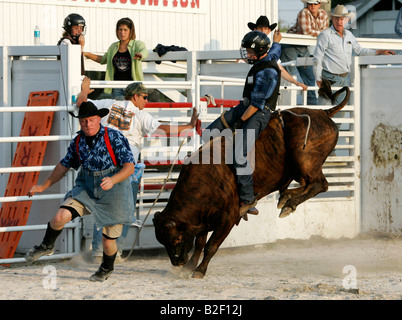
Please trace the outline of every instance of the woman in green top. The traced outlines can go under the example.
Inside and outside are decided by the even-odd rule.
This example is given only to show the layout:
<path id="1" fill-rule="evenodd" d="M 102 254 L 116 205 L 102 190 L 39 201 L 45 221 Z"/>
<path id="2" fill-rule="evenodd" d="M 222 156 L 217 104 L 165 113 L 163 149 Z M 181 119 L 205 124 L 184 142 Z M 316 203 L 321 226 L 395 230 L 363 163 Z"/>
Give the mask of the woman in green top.
<path id="1" fill-rule="evenodd" d="M 121 18 L 116 25 L 116 35 L 119 40 L 111 45 L 106 53 L 102 56 L 86 52 L 85 51 L 84 56 L 96 62 L 103 64 L 107 64 L 105 80 L 126 81 L 143 81 L 143 74 L 141 60 L 146 59 L 149 54 L 144 42 L 136 39 L 135 27 L 133 21 L 129 18 Z M 124 89 L 115 89 L 107 88 L 103 91 L 107 94 L 112 94 L 113 99 L 124 98 L 123 93 Z"/>

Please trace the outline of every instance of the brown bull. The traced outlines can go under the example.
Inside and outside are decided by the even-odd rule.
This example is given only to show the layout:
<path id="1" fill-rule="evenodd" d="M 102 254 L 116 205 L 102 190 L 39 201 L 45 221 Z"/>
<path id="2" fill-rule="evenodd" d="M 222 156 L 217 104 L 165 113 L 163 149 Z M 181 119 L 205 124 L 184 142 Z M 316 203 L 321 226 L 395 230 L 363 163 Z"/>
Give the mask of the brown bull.
<path id="1" fill-rule="evenodd" d="M 184 265 L 193 271 L 193 278 L 204 278 L 209 262 L 232 229 L 240 221 L 239 202 L 233 167 L 222 162 L 218 164 L 202 164 L 202 153 L 213 150 L 213 144 L 218 143 L 223 155 L 225 146 L 224 139 L 214 138 L 191 157 L 187 164 L 183 165 L 176 185 L 164 210 L 156 213 L 153 220 L 157 240 L 164 245 L 173 265 L 178 266 Z M 257 140 L 255 146 L 255 168 L 253 174 L 255 194 L 259 194 L 259 199 L 277 190 L 281 193 L 277 208 L 282 208 L 280 217 L 286 216 L 293 212 L 299 204 L 328 189 L 328 183 L 322 172 L 322 165 L 337 143 L 338 137 L 338 129 L 331 117 L 345 106 L 351 92 L 345 87 L 334 94 L 331 99 L 343 92 L 347 93 L 342 103 L 328 110 L 314 110 L 306 108 L 292 108 L 289 112 L 273 113 L 268 125 Z M 299 182 L 301 187 L 289 190 L 287 189 L 292 180 Z M 188 254 L 195 242 L 195 247 L 192 257 L 188 261 Z M 310 129 L 306 117 L 300 117 L 296 115 L 309 115 L 311 122 Z M 204 254 L 202 262 L 197 266 L 203 248 Z M 307 129 L 308 133 L 307 143 L 304 147 Z M 212 233 L 207 243 L 208 231 Z"/>

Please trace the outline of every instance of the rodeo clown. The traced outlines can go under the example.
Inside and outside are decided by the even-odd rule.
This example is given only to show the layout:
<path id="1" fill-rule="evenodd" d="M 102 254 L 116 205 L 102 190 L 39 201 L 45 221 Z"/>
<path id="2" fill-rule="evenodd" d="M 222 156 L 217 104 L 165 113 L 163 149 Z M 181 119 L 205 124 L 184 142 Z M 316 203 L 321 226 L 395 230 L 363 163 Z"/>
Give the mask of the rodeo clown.
<path id="1" fill-rule="evenodd" d="M 29 197 L 44 191 L 51 186 L 62 179 L 71 167 L 76 170 L 80 169 L 73 188 L 67 194 L 64 201 L 53 218 L 48 224 L 43 240 L 40 245 L 36 245 L 26 254 L 25 259 L 29 262 L 34 262 L 42 256 L 53 254 L 56 240 L 61 233 L 65 224 L 77 217 L 93 213 L 97 227 L 102 228 L 103 260 L 98 270 L 90 277 L 90 281 L 105 281 L 113 271 L 117 250 L 116 240 L 121 234 L 124 224 L 130 224 L 133 219 L 133 202 L 131 184 L 127 178 L 134 173 L 134 158 L 128 140 L 117 130 L 104 127 L 101 123 L 101 118 L 108 114 L 109 110 L 105 108 L 99 109 L 91 102 L 85 102 L 80 105 L 78 116 L 70 112 L 72 116 L 78 118 L 81 129 L 78 134 L 70 143 L 66 155 L 56 166 L 48 178 L 40 185 L 33 185 L 28 193 Z"/>
<path id="2" fill-rule="evenodd" d="M 229 127 L 235 133 L 234 164 L 240 202 L 240 216 L 247 220 L 247 213 L 254 214 L 258 214 L 258 210 L 255 207 L 257 203 L 257 199 L 253 191 L 253 179 L 250 160 L 247 157 L 260 133 L 265 129 L 269 121 L 271 112 L 275 110 L 279 92 L 280 81 L 281 73 L 276 61 L 279 57 L 281 53 L 279 43 L 274 43 L 270 51 L 270 41 L 267 35 L 259 31 L 253 31 L 246 34 L 242 40 L 240 52 L 243 59 L 253 66 L 250 70 L 247 76 L 243 92 L 243 100 L 235 107 L 223 114 L 206 128 L 203 138 L 205 142 L 217 133 Z"/>

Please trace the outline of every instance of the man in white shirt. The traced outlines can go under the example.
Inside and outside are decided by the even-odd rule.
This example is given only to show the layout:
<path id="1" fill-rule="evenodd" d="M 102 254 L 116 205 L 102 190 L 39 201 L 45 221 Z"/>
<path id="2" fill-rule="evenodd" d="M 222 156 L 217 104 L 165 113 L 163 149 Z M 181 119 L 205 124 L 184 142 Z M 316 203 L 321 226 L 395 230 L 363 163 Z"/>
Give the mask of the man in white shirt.
<path id="1" fill-rule="evenodd" d="M 334 87 L 350 86 L 349 74 L 351 70 L 352 60 L 352 50 L 357 55 L 361 56 L 384 55 L 394 55 L 395 52 L 388 50 L 375 50 L 362 48 L 351 32 L 345 29 L 345 25 L 353 15 L 342 5 L 337 5 L 332 14 L 332 19 L 333 25 L 320 33 L 317 38 L 317 45 L 314 53 L 313 64 L 314 73 L 318 87 L 321 87 L 322 79 L 329 79 Z M 319 96 L 318 101 L 319 105 L 329 104 L 329 101 Z M 344 94 L 340 94 L 335 101 L 337 105 L 344 99 Z"/>
<path id="2" fill-rule="evenodd" d="M 136 165 L 136 170 L 132 177 L 132 184 L 134 203 L 134 207 L 136 203 L 140 177 L 145 167 L 143 164 L 138 163 L 139 155 L 141 151 L 141 145 L 142 137 L 155 134 L 168 135 L 172 132 L 179 134 L 185 130 L 189 130 L 195 127 L 198 118 L 197 109 L 193 107 L 193 111 L 190 123 L 183 125 L 172 125 L 162 124 L 144 109 L 148 101 L 148 94 L 151 92 L 140 82 L 134 82 L 128 85 L 124 91 L 124 100 L 105 99 L 99 100 L 92 100 L 88 99 L 88 95 L 94 91 L 90 86 L 90 78 L 84 77 L 81 87 L 81 91 L 77 98 L 77 106 L 80 107 L 81 103 L 86 101 L 90 101 L 99 109 L 105 108 L 110 110 L 108 115 L 101 119 L 102 125 L 118 130 L 126 137 L 130 145 Z M 92 254 L 93 258 L 101 255 L 101 236 L 94 226 L 94 232 L 92 246 Z M 124 240 L 127 235 L 129 227 L 124 225 L 122 234 L 117 241 L 119 252 L 120 254 L 124 244 Z M 142 225 L 138 221 L 137 226 Z"/>

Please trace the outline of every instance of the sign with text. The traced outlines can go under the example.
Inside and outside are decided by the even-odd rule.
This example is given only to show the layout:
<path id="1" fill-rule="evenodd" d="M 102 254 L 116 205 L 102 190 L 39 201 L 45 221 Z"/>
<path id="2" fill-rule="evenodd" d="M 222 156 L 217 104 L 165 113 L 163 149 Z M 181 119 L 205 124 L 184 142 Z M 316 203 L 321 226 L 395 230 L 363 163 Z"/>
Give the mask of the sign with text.
<path id="1" fill-rule="evenodd" d="M 65 5 L 79 6 L 103 8 L 125 9 L 132 10 L 132 9 L 141 10 L 174 11 L 180 12 L 205 13 L 208 0 L 59 0 L 57 1 L 41 1 L 44 2 L 49 2 L 49 4 L 56 5 L 60 4 Z"/>

